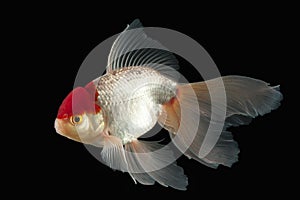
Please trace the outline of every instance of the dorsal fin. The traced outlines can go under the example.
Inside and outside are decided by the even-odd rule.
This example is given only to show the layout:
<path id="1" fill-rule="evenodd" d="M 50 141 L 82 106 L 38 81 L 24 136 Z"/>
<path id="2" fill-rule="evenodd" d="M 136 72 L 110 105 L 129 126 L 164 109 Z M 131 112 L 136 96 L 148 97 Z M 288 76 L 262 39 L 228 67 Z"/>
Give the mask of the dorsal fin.
<path id="1" fill-rule="evenodd" d="M 155 69 L 165 75 L 174 79 L 179 78 L 179 73 L 175 70 L 179 68 L 177 59 L 169 50 L 157 41 L 149 37 L 145 34 L 144 29 L 140 21 L 136 19 L 129 25 L 126 28 L 116 39 L 113 44 L 108 57 L 107 66 L 106 72 L 108 73 L 111 71 L 126 67 L 142 66 L 146 67 L 150 67 Z"/>

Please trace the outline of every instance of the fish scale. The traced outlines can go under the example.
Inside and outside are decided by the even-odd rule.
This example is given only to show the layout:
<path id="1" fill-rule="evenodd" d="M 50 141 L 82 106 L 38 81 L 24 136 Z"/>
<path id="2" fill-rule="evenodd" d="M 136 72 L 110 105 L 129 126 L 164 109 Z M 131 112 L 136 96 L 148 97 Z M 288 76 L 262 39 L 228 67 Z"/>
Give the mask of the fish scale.
<path id="1" fill-rule="evenodd" d="M 161 112 L 161 105 L 169 100 L 176 95 L 176 82 L 173 81 L 162 75 L 152 68 L 140 67 L 128 67 L 113 71 L 101 77 L 97 83 L 98 99 L 103 112 L 108 121 L 108 128 L 111 134 L 121 138 L 124 144 L 131 141 L 132 139 L 137 138 L 149 131 L 156 123 Z"/>

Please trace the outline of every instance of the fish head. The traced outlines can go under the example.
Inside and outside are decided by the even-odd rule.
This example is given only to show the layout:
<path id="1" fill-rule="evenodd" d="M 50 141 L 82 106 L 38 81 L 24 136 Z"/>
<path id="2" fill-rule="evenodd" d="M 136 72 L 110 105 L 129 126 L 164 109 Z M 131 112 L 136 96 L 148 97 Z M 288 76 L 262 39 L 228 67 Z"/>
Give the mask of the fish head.
<path id="1" fill-rule="evenodd" d="M 85 143 L 89 143 L 103 131 L 105 127 L 103 113 L 99 104 L 97 104 L 95 92 L 95 90 L 93 90 L 89 87 L 77 87 L 71 91 L 63 101 L 59 108 L 54 127 L 55 127 L 57 133 L 70 139 L 80 142 Z"/>

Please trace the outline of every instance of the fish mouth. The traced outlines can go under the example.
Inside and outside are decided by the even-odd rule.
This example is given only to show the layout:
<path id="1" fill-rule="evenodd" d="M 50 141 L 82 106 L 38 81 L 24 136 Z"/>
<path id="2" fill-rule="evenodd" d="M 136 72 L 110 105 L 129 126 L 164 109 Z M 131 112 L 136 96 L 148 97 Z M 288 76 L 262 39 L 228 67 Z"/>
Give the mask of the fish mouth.
<path id="1" fill-rule="evenodd" d="M 62 129 L 61 128 L 61 124 L 59 120 L 60 119 L 55 119 L 54 127 L 57 133 L 61 135 L 64 135 Z"/>
<path id="2" fill-rule="evenodd" d="M 62 136 L 66 137 L 72 140 L 78 141 L 78 142 L 82 141 L 80 139 L 77 135 L 73 135 L 72 133 L 72 129 L 71 129 L 67 127 L 66 128 L 66 124 L 64 120 L 56 118 L 54 123 L 54 127 L 57 133 Z"/>

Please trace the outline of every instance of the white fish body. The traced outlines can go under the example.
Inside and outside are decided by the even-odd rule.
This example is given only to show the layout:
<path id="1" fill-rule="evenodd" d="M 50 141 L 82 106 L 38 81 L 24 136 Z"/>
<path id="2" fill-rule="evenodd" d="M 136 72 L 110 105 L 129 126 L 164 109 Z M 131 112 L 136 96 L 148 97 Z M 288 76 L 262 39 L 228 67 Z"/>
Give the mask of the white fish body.
<path id="1" fill-rule="evenodd" d="M 108 121 L 107 120 L 108 131 L 113 135 L 120 138 L 124 144 L 138 138 L 149 131 L 157 123 L 158 119 L 162 112 L 162 105 L 167 102 L 172 98 L 176 96 L 176 87 L 177 83 L 168 78 L 151 68 L 141 67 L 129 67 L 127 68 L 123 68 L 107 74 L 96 80 L 99 104 L 104 111 Z"/>

